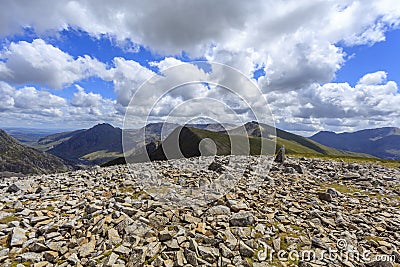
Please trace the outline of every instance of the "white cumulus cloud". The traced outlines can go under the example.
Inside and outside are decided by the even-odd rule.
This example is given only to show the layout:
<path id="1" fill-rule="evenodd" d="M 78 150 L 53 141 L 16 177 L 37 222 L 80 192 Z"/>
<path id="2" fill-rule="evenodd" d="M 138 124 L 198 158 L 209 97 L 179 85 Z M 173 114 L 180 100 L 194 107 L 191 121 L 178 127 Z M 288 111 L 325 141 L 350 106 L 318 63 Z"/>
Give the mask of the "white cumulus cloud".
<path id="1" fill-rule="evenodd" d="M 20 41 L 16 43 L 12 42 L 0 55 L 1 60 L 6 61 L 1 64 L 0 71 L 0 79 L 4 81 L 16 84 L 34 83 L 56 89 L 60 89 L 82 79 L 94 76 L 106 76 L 107 71 L 105 65 L 97 60 L 85 55 L 75 59 L 71 56 L 58 48 L 46 43 L 41 39 L 36 39 L 31 43 L 24 41 Z"/>
<path id="2" fill-rule="evenodd" d="M 95 107 L 99 105 L 103 97 L 99 94 L 95 94 L 91 92 L 90 93 L 86 93 L 82 87 L 78 85 L 75 85 L 78 91 L 74 93 L 72 98 L 71 103 L 72 106 L 81 107 Z"/>
<path id="3" fill-rule="evenodd" d="M 266 75 L 257 80 L 259 86 L 271 102 L 279 122 L 289 128 L 296 123 L 303 123 L 303 130 L 311 131 L 322 125 L 343 125 L 354 128 L 370 123 L 373 119 L 387 123 L 397 116 L 398 99 L 397 84 L 387 80 L 386 70 L 367 74 L 354 86 L 344 83 L 332 83 L 335 73 L 345 64 L 346 56 L 339 44 L 354 45 L 372 45 L 385 40 L 385 32 L 400 28 L 400 0 L 380 0 L 306 1 L 290 0 L 286 1 L 262 0 L 255 1 L 207 0 L 198 2 L 174 0 L 166 2 L 144 1 L 120 1 L 116 4 L 109 0 L 57 1 L 17 1 L 4 1 L 0 13 L 0 35 L 8 36 L 29 27 L 40 36 L 55 34 L 60 30 L 80 29 L 95 37 L 105 36 L 111 38 L 126 51 L 135 52 L 140 45 L 157 54 L 168 56 L 162 61 L 150 63 L 162 70 L 181 63 L 175 56 L 184 54 L 192 58 L 201 58 L 227 64 L 238 69 L 250 78 L 256 69 L 262 68 Z M 93 120 L 110 113 L 113 120 L 116 112 L 123 113 L 141 84 L 156 74 L 133 60 L 115 57 L 110 67 L 96 59 L 84 54 L 76 58 L 41 39 L 37 39 L 30 43 L 25 41 L 10 43 L 0 54 L 0 79 L 7 84 L 16 85 L 35 84 L 56 89 L 67 87 L 83 79 L 96 76 L 113 83 L 116 101 L 103 99 L 100 95 L 86 92 L 82 88 L 78 88 L 64 110 L 57 107 L 62 103 L 54 96 L 47 106 L 49 114 L 59 108 L 65 114 L 79 114 Z M 240 94 L 250 98 L 253 106 L 262 105 L 262 101 L 247 90 L 244 82 L 239 78 L 217 69 L 209 73 L 194 67 L 175 77 L 174 83 L 181 81 L 184 74 L 197 79 L 210 77 L 217 82 L 238 85 Z M 185 100 L 200 96 L 232 100 L 227 93 L 220 90 L 209 90 L 201 85 L 189 90 L 177 90 L 161 101 L 157 113 L 165 114 L 168 107 L 173 107 Z M 1 95 L 0 111 L 23 107 L 34 110 L 39 107 L 41 102 L 30 104 L 26 97 L 53 97 L 38 89 L 28 87 Z M 154 97 L 159 89 L 153 88 L 143 95 L 143 104 L 154 101 Z M 238 104 L 238 108 L 244 115 L 247 110 Z M 4 93 L 10 89 L 2 84 Z"/>
<path id="4" fill-rule="evenodd" d="M 398 86 L 396 82 L 386 80 L 386 73 L 381 71 L 364 75 L 355 86 L 345 83 L 328 83 L 321 85 L 315 84 L 309 87 L 283 94 L 282 92 L 277 91 L 267 95 L 273 111 L 278 121 L 278 125 L 286 128 L 290 127 L 290 121 L 294 125 L 304 124 L 309 126 L 307 132 L 312 133 L 318 130 L 329 129 L 340 131 L 350 131 L 357 130 L 368 127 L 371 128 L 392 125 L 399 125 L 400 121 L 400 94 L 398 90 Z"/>

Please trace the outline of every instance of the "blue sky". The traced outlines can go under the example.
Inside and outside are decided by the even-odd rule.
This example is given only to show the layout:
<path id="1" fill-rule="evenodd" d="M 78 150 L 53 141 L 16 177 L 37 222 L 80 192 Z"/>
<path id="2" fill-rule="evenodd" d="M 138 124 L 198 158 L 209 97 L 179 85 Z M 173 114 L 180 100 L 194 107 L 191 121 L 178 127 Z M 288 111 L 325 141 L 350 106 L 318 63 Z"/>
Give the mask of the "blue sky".
<path id="1" fill-rule="evenodd" d="M 142 84 L 151 77 L 162 76 L 165 69 L 185 63 L 189 64 L 187 70 L 173 77 L 177 83 L 189 75 L 194 80 L 217 76 L 220 80 L 241 86 L 239 80 L 215 69 L 200 69 L 191 63 L 198 60 L 225 64 L 238 70 L 259 88 L 261 97 L 267 99 L 276 126 L 308 136 L 320 130 L 346 131 L 387 126 L 400 126 L 400 96 L 398 88 L 400 81 L 400 55 L 398 51 L 400 40 L 400 3 L 396 0 L 384 0 L 364 2 L 349 0 L 340 4 L 327 1 L 256 1 L 249 3 L 226 1 L 204 1 L 192 4 L 174 0 L 157 4 L 138 1 L 121 1 L 117 7 L 108 1 L 93 2 L 87 1 L 77 2 L 65 0 L 44 4 L 40 1 L 4 3 L 0 16 L 0 127 L 73 128 L 90 127 L 97 123 L 106 122 L 122 127 L 126 110 Z M 242 120 L 250 120 L 249 114 L 260 105 L 256 99 L 245 107 L 225 92 L 201 81 L 198 86 L 192 86 L 160 96 L 159 88 L 154 88 L 134 107 L 138 114 L 148 105 L 157 103 L 152 121 L 163 121 L 174 109 L 197 97 L 224 102 L 227 110 L 234 106 Z M 193 120 L 197 114 L 207 115 L 215 121 L 229 122 L 231 117 L 209 104 L 184 110 L 175 119 L 179 122 Z M 246 97 L 249 91 L 244 85 L 238 93 Z M 142 114 L 136 118 L 140 122 L 147 117 Z"/>
<path id="2" fill-rule="evenodd" d="M 394 30 L 386 33 L 386 39 L 387 40 L 370 45 L 349 46 L 343 45 L 342 47 L 346 53 L 350 57 L 346 62 L 342 68 L 337 72 L 335 82 L 347 82 L 354 86 L 357 83 L 358 79 L 366 73 L 370 73 L 382 70 L 387 71 L 387 79 L 395 81 L 399 84 L 400 80 L 400 30 Z"/>
<path id="3" fill-rule="evenodd" d="M 370 73 L 382 70 L 387 72 L 387 78 L 399 83 L 400 79 L 400 54 L 398 51 L 400 44 L 400 30 L 394 30 L 386 33 L 386 40 L 378 43 L 352 46 L 348 46 L 342 43 L 337 44 L 344 50 L 347 56 L 347 60 L 337 72 L 333 82 L 347 82 L 354 86 L 360 78 L 366 73 Z M 90 34 L 81 30 L 70 29 L 60 31 L 58 36 L 48 36 L 43 38 L 47 43 L 59 48 L 75 58 L 84 55 L 88 55 L 101 61 L 112 67 L 114 57 L 120 57 L 138 62 L 142 66 L 157 72 L 157 68 L 148 63 L 162 60 L 167 57 L 153 52 L 138 44 L 134 51 L 130 51 L 116 44 L 117 41 L 106 35 L 103 35 L 98 38 L 90 36 Z M 103 80 L 94 76 L 76 83 L 94 93 L 100 94 L 106 98 L 115 99 L 112 82 Z M 24 33 L 8 36 L 3 39 L 3 43 L 24 41 L 31 42 L 35 39 L 42 38 L 31 29 L 24 29 Z M 70 86 L 61 91 L 49 89 L 52 93 L 63 97 L 70 98 L 75 90 L 75 86 Z M 197 58 L 191 58 L 184 54 L 174 57 L 184 62 L 187 62 L 205 59 L 201 57 Z M 257 66 L 257 70 L 254 73 L 253 77 L 257 79 L 261 76 L 265 76 L 265 72 L 262 66 Z M 29 84 L 36 87 L 41 85 Z"/>

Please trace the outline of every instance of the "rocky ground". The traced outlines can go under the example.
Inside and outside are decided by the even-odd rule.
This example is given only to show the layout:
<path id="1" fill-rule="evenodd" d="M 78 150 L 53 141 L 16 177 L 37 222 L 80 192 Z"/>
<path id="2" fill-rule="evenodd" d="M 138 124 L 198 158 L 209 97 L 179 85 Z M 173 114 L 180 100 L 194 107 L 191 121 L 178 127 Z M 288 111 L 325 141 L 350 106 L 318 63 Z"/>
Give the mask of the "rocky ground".
<path id="1" fill-rule="evenodd" d="M 118 166 L 23 178 L 4 178 L 0 183 L 0 266 L 243 266 L 400 266 L 400 169 L 386 168 L 379 165 L 348 164 L 343 162 L 289 158 L 284 165 L 274 163 L 270 171 L 255 173 L 250 163 L 243 178 L 231 191 L 207 207 L 199 208 L 174 207 L 146 194 L 139 185 L 140 174 L 149 165 L 137 164 L 131 166 L 139 175 L 130 176 L 128 166 Z M 157 165 L 163 174 L 185 181 L 189 177 L 220 176 L 227 172 L 222 159 L 214 163 L 209 170 L 192 170 L 175 168 L 174 164 L 192 163 L 193 159 L 184 159 L 171 162 L 162 162 Z M 257 183 L 247 183 L 249 178 L 258 178 Z M 367 259 L 356 259 L 363 256 Z"/>

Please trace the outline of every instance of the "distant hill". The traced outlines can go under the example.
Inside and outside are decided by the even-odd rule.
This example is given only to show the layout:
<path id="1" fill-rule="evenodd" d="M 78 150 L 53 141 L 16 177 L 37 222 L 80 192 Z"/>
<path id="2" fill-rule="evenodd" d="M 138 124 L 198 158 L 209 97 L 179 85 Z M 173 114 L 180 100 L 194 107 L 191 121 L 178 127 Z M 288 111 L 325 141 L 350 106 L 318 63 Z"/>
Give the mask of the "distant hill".
<path id="1" fill-rule="evenodd" d="M 134 153 L 142 150 L 146 144 L 153 143 L 158 144 L 162 141 L 162 137 L 166 138 L 175 128 L 179 126 L 178 124 L 168 123 L 151 123 L 139 129 L 127 129 L 123 131 L 124 136 L 124 140 L 130 140 L 129 145 L 127 141 L 124 145 L 126 145 L 125 149 Z M 145 141 L 145 143 L 141 142 Z"/>
<path id="2" fill-rule="evenodd" d="M 113 127 L 109 124 L 100 124 L 89 129 L 58 133 L 47 136 L 40 139 L 31 146 L 58 156 L 62 158 L 79 162 L 85 164 L 100 164 L 119 157 L 123 156 L 122 143 L 122 129 Z M 160 144 L 162 139 L 170 135 L 173 130 L 180 126 L 179 124 L 169 123 L 150 123 L 144 127 L 137 129 L 131 129 L 124 131 L 125 138 L 131 140 L 126 148 L 128 154 L 140 154 L 146 151 L 153 151 Z M 220 124 L 193 124 L 190 126 L 205 129 L 212 129 L 216 131 L 224 129 Z M 145 142 L 143 142 L 143 136 L 145 136 Z"/>
<path id="3" fill-rule="evenodd" d="M 171 134 L 177 127 L 181 127 L 181 125 L 174 123 L 161 122 L 157 123 L 150 123 L 143 127 L 139 129 L 126 130 L 123 132 L 133 140 L 140 140 L 139 135 L 143 136 L 145 133 L 146 140 L 146 144 L 152 142 L 160 142 Z M 218 123 L 210 123 L 208 124 L 189 124 L 185 125 L 186 127 L 195 128 L 213 131 L 223 131 L 224 127 Z M 237 127 L 231 124 L 225 125 L 231 129 Z"/>
<path id="4" fill-rule="evenodd" d="M 158 146 L 165 139 L 178 127 L 181 127 L 181 125 L 173 123 L 158 122 L 160 123 L 150 123 L 140 129 L 124 130 L 125 139 L 132 140 L 129 146 L 124 148 L 128 151 L 132 151 L 127 154 L 137 154 L 144 151 L 144 145 L 152 143 Z M 225 129 L 221 124 L 217 123 L 211 123 L 209 124 L 189 124 L 185 125 L 186 127 L 195 128 L 219 132 L 220 131 Z M 237 126 L 229 124 L 225 125 L 230 129 Z M 145 136 L 145 144 L 138 142 L 143 140 L 143 136 Z M 127 143 L 123 144 L 127 146 Z"/>
<path id="5" fill-rule="evenodd" d="M 129 158 L 129 162 L 142 162 L 150 159 L 151 161 L 158 160 L 162 160 L 186 157 L 186 158 L 199 156 L 202 155 L 213 155 L 216 148 L 216 155 L 227 155 L 231 154 L 231 148 L 235 155 L 259 155 L 261 152 L 261 138 L 235 135 L 230 136 L 225 133 L 206 130 L 192 127 L 181 126 L 174 129 L 174 131 L 153 151 L 148 151 L 147 155 L 143 153 L 136 154 Z M 124 156 L 104 164 L 103 166 L 108 166 L 126 163 Z M 204 139 L 211 139 L 215 145 L 215 147 L 206 143 L 200 144 Z M 272 151 L 273 142 L 269 140 L 265 140 L 271 151 Z M 249 147 L 251 151 L 247 151 Z M 166 156 L 165 151 L 168 151 Z"/>
<path id="6" fill-rule="evenodd" d="M 86 164 L 103 164 L 117 158 L 120 162 L 123 155 L 122 140 L 122 134 L 126 140 L 132 140 L 129 144 L 125 142 L 125 153 L 129 155 L 135 155 L 137 161 L 141 161 L 138 156 L 147 153 L 152 153 L 153 159 L 164 157 L 160 154 L 162 142 L 177 128 L 182 126 L 172 123 L 150 123 L 144 127 L 137 129 L 131 129 L 123 131 L 119 128 L 114 127 L 109 124 L 100 124 L 85 130 L 79 130 L 54 134 L 39 139 L 34 146 L 37 148 L 66 159 L 75 161 Z M 226 134 L 237 136 L 241 134 L 251 137 L 249 140 L 256 146 L 257 140 L 253 138 L 263 138 L 270 139 L 275 136 L 275 129 L 268 125 L 255 122 L 248 122 L 241 128 L 231 124 L 225 125 L 228 129 L 224 129 L 222 125 L 217 123 L 205 124 L 189 124 L 185 126 L 191 132 L 195 134 L 196 138 L 192 139 L 184 135 L 182 140 L 192 140 L 185 143 L 182 148 L 190 150 L 204 138 L 209 138 L 220 144 L 218 153 L 222 155 L 229 153 L 221 147 L 229 147 L 230 141 Z M 327 155 L 358 157 L 366 157 L 370 156 L 330 148 L 307 138 L 302 137 L 276 128 L 277 140 L 277 146 L 285 145 L 287 153 L 294 154 Z M 145 134 L 145 141 L 142 140 Z M 239 130 L 244 128 L 244 132 Z M 254 150 L 252 154 L 257 154 Z"/>
<path id="7" fill-rule="evenodd" d="M 65 159 L 86 163 L 90 162 L 98 164 L 105 162 L 117 157 L 121 156 L 122 150 L 122 130 L 105 123 L 103 124 L 99 124 L 89 129 L 71 133 L 72 136 L 68 136 L 68 133 L 59 134 L 60 139 L 67 139 L 47 151 L 47 152 Z M 54 143 L 55 138 L 47 138 L 44 140 L 52 140 Z"/>
<path id="8" fill-rule="evenodd" d="M 231 154 L 231 149 L 236 154 L 242 154 L 259 155 L 273 152 L 275 132 L 273 127 L 255 122 L 250 122 L 245 124 L 242 128 L 238 127 L 228 131 L 217 132 L 190 127 L 179 127 L 174 130 L 167 139 L 158 146 L 156 150 L 149 152 L 147 156 L 143 153 L 137 154 L 129 158 L 128 162 L 141 162 L 147 159 L 154 160 L 162 160 L 174 158 L 199 156 L 202 154 L 212 154 L 212 151 L 207 151 L 207 145 L 204 150 L 200 152 L 199 145 L 202 140 L 208 138 L 212 140 L 215 144 L 218 155 L 226 155 Z M 334 149 L 320 144 L 307 138 L 302 137 L 276 128 L 276 139 L 278 148 L 285 144 L 287 154 L 321 155 L 347 157 L 373 158 L 370 155 Z M 125 158 L 121 157 L 105 164 L 107 166 L 126 163 Z M 168 155 L 165 155 L 164 148 L 178 147 L 176 142 L 179 142 L 180 152 L 176 149 L 168 149 Z M 261 150 L 263 140 L 265 147 Z M 250 154 L 247 150 L 250 144 Z M 230 144 L 235 144 L 233 148 Z M 245 131 L 246 133 L 241 135 Z"/>
<path id="9" fill-rule="evenodd" d="M 357 152 L 370 154 L 377 157 L 385 159 L 400 160 L 400 129 L 393 127 L 385 127 L 383 128 L 369 129 L 352 132 L 341 133 L 337 134 L 333 132 L 323 131 L 311 136 L 310 139 L 325 145 L 338 149 L 349 150 Z"/>
<path id="10" fill-rule="evenodd" d="M 301 136 L 276 128 L 275 129 L 269 125 L 256 122 L 252 121 L 254 122 L 249 122 L 242 126 L 246 129 L 248 136 L 269 138 L 276 133 L 276 140 L 277 148 L 280 148 L 283 144 L 285 147 L 286 154 L 322 155 L 333 156 L 354 157 L 364 157 L 369 158 L 373 157 L 370 155 L 359 153 L 355 153 L 351 151 L 340 150 L 329 147 L 321 144 L 308 138 Z M 230 131 L 231 134 L 236 132 L 237 134 L 239 127 Z"/>
<path id="11" fill-rule="evenodd" d="M 165 146 L 168 150 L 168 158 L 179 158 L 183 155 L 185 157 L 193 157 L 203 155 L 213 155 L 216 148 L 216 155 L 230 155 L 232 150 L 235 155 L 257 155 L 261 154 L 261 138 L 236 135 L 229 135 L 224 133 L 211 131 L 192 127 L 177 127 L 171 134 L 154 152 L 150 153 L 150 160 L 163 160 L 167 158 L 163 151 Z M 215 145 L 215 147 L 206 144 L 205 142 L 204 147 L 200 146 L 200 142 L 205 139 L 211 139 Z M 176 150 L 170 150 L 169 147 L 176 148 L 176 140 L 179 140 L 179 145 L 180 151 Z M 269 144 L 272 152 L 273 141 L 265 139 L 266 145 Z"/>
<path id="12" fill-rule="evenodd" d="M 24 145 L 29 146 L 36 148 L 37 141 L 44 137 L 52 134 L 58 131 L 57 130 L 51 129 L 26 128 L 22 128 L 12 127 L 10 128 L 8 127 L 3 129 L 6 133 L 14 138 Z"/>
<path id="13" fill-rule="evenodd" d="M 62 172 L 74 169 L 73 165 L 55 156 L 23 145 L 4 131 L 0 129 L 0 176 L 4 173 L 12 173 L 16 174 L 20 173 L 25 174 L 40 174 Z"/>
<path id="14" fill-rule="evenodd" d="M 36 143 L 37 144 L 33 144 L 34 147 L 43 151 L 49 150 L 63 142 L 67 141 L 68 140 L 75 135 L 81 133 L 86 130 L 83 129 L 82 130 L 78 130 L 66 132 L 57 133 L 46 136 L 39 139 Z"/>

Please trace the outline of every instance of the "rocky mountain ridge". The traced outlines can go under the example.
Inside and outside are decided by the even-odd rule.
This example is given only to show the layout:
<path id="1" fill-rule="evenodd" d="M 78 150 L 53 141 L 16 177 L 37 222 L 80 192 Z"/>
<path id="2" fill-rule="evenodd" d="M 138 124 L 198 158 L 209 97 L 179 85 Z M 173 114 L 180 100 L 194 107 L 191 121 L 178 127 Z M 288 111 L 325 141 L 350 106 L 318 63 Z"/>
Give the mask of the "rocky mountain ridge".
<path id="1" fill-rule="evenodd" d="M 55 156 L 23 145 L 9 135 L 4 131 L 0 129 L 0 176 L 20 174 L 30 174 L 34 173 L 38 174 L 60 172 L 74 169 L 75 166 L 69 162 Z"/>
<path id="2" fill-rule="evenodd" d="M 176 129 L 183 126 L 171 123 L 151 123 L 139 129 L 132 129 L 122 130 L 107 123 L 103 123 L 87 129 L 58 133 L 47 136 L 40 139 L 35 143 L 30 143 L 33 147 L 50 153 L 62 158 L 89 165 L 98 164 L 100 165 L 116 159 L 116 162 L 124 162 L 122 144 L 122 139 L 129 140 L 129 144 L 125 143 L 125 154 L 130 155 L 134 154 L 139 155 L 146 150 L 152 152 Z M 207 124 L 189 124 L 184 126 L 199 131 L 193 135 L 198 135 L 209 137 L 220 144 L 220 148 L 221 155 L 226 154 L 225 148 L 230 146 L 229 141 L 227 142 L 224 134 L 235 135 L 247 133 L 254 149 L 260 151 L 257 138 L 261 138 L 272 139 L 276 134 L 278 147 L 285 145 L 287 154 L 302 154 L 310 156 L 325 155 L 349 157 L 372 157 L 366 154 L 347 151 L 343 151 L 322 145 L 310 139 L 275 128 L 265 124 L 254 122 L 248 122 L 241 127 L 228 124 L 224 125 L 228 129 L 224 129 L 222 125 L 217 123 Z M 183 150 L 193 148 L 192 141 L 184 144 Z M 155 158 L 162 159 L 162 152 L 158 151 Z M 191 153 L 198 155 L 196 147 Z M 254 151 L 250 154 L 260 154 Z M 197 142 L 195 137 L 193 142 Z"/>

